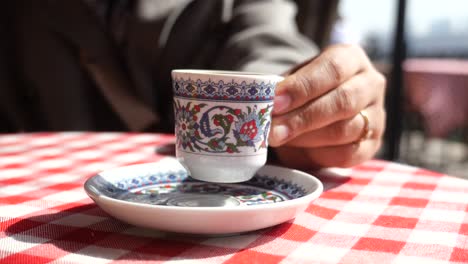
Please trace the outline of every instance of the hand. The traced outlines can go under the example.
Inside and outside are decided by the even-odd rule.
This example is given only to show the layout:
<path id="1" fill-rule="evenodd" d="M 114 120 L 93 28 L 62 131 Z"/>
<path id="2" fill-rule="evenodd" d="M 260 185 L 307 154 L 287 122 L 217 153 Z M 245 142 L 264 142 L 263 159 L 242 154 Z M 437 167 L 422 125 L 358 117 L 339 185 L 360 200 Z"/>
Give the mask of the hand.
<path id="1" fill-rule="evenodd" d="M 280 160 L 284 165 L 304 169 L 319 167 L 347 167 L 355 165 L 373 157 L 380 147 L 385 125 L 386 113 L 384 109 L 384 98 L 386 82 L 384 77 L 375 69 L 365 53 L 360 47 L 352 45 L 335 45 L 326 49 L 317 57 L 313 59 L 285 78 L 276 88 L 273 115 L 273 119 L 269 142 L 276 152 Z M 365 118 L 359 114 L 362 110 L 369 119 L 369 133 L 362 135 L 365 128 Z"/>

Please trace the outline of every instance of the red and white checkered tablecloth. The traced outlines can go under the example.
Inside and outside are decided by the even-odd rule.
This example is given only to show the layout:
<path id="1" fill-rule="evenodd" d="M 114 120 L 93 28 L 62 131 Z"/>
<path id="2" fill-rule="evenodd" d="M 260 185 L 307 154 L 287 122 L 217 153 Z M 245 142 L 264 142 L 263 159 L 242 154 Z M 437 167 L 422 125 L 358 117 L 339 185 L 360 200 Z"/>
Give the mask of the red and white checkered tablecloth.
<path id="1" fill-rule="evenodd" d="M 172 136 L 149 134 L 93 133 L 42 133 L 0 135 L 0 263 L 138 263 L 142 262 L 187 263 L 413 263 L 468 263 L 468 181 L 409 166 L 375 160 L 347 170 L 326 171 L 316 174 L 325 185 L 325 192 L 293 221 L 271 228 L 230 237 L 209 237 L 174 235 L 135 227 L 111 218 L 90 200 L 82 188 L 85 180 L 101 170 L 123 165 L 156 161 L 162 157 L 154 154 L 155 146 L 173 142 Z"/>

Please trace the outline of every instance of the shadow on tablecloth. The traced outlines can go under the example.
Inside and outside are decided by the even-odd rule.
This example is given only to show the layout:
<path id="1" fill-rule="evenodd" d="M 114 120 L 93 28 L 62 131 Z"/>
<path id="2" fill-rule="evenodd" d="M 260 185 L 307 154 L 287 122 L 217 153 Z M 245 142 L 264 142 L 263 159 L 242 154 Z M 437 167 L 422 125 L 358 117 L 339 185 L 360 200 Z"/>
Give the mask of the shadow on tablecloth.
<path id="1" fill-rule="evenodd" d="M 94 204 L 85 204 L 87 205 L 76 206 L 59 212 L 33 215 L 17 221 L 13 220 L 11 225 L 0 228 L 4 230 L 6 235 L 24 244 L 34 244 L 36 245 L 19 253 L 52 260 L 60 258 L 66 258 L 70 254 L 74 254 L 73 259 L 79 258 L 85 261 L 95 258 L 126 261 L 141 260 L 167 260 L 175 258 L 192 259 L 219 258 L 228 258 L 233 254 L 266 244 L 280 237 L 290 229 L 293 224 L 292 221 L 284 223 L 274 227 L 246 233 L 226 236 L 209 236 L 168 233 L 133 226 L 114 219 Z"/>

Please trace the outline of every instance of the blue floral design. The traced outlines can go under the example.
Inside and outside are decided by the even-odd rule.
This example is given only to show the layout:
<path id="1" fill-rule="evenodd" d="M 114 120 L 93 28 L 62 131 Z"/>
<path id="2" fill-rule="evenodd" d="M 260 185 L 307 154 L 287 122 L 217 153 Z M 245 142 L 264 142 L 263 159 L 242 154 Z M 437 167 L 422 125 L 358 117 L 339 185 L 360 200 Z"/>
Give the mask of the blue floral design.
<path id="1" fill-rule="evenodd" d="M 227 94 L 234 95 L 238 93 L 238 89 L 234 86 L 231 86 L 225 91 L 229 93 Z"/>
<path id="2" fill-rule="evenodd" d="M 258 92 L 258 90 L 256 86 L 251 86 L 251 87 L 248 91 L 248 93 L 252 96 L 256 95 Z"/>
<path id="3" fill-rule="evenodd" d="M 226 82 L 220 81 L 216 83 L 210 80 L 206 81 L 178 78 L 173 79 L 173 87 L 174 95 L 178 97 L 221 100 L 230 100 L 234 99 L 239 100 L 261 102 L 272 101 L 273 99 L 276 82 L 261 82 L 259 83 L 254 81 L 250 83 L 244 82 L 238 83 L 233 80 L 230 82 Z"/>

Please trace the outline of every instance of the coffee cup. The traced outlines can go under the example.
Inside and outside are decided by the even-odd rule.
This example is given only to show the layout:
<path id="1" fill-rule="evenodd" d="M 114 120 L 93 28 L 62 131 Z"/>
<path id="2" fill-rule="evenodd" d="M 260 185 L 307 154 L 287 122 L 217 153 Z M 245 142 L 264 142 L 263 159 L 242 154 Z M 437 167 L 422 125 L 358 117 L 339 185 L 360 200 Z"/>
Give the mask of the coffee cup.
<path id="1" fill-rule="evenodd" d="M 175 127 L 176 143 L 176 156 L 179 161 L 187 170 L 190 176 L 201 181 L 230 183 L 246 181 L 252 178 L 255 174 L 267 161 L 268 136 L 270 129 L 274 95 L 276 84 L 281 81 L 283 77 L 271 74 L 225 71 L 201 70 L 180 70 L 172 70 L 172 78 L 174 98 Z"/>

